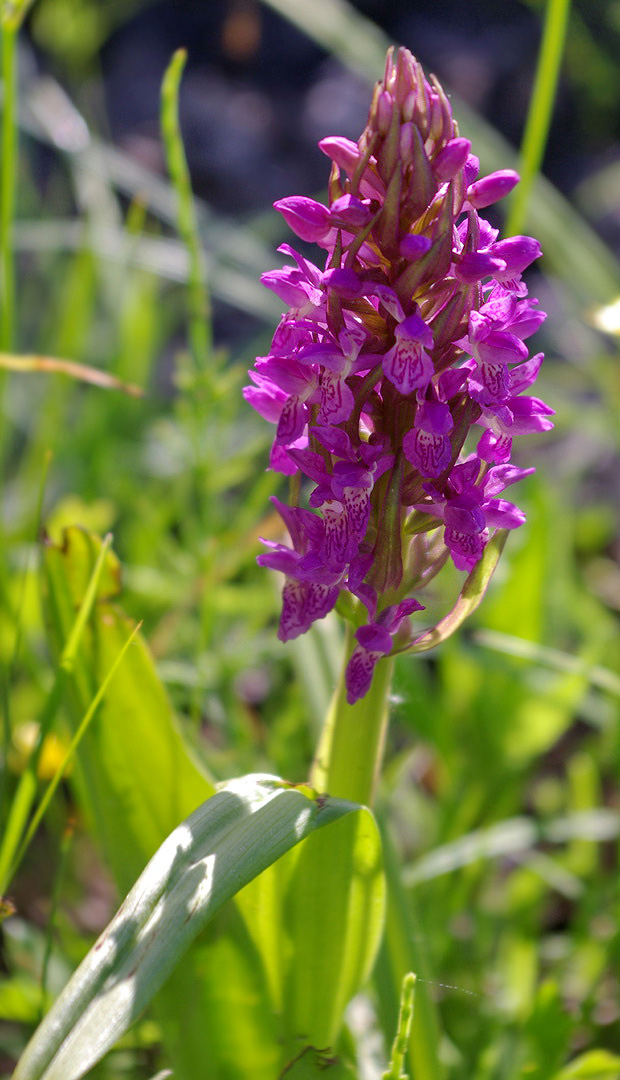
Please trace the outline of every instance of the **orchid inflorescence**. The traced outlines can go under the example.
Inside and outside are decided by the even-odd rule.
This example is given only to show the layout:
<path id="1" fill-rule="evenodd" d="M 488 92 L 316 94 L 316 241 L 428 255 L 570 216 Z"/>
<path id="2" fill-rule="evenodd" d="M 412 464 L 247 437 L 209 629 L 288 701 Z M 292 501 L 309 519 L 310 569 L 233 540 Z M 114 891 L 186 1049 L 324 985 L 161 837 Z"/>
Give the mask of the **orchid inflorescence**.
<path id="1" fill-rule="evenodd" d="M 388 53 L 384 79 L 375 88 L 367 125 L 358 143 L 339 137 L 324 138 L 318 145 L 332 161 L 328 206 L 297 195 L 274 204 L 297 236 L 326 250 L 326 269 L 322 270 L 286 244 L 279 249 L 294 262 L 264 275 L 261 280 L 289 306 L 276 331 L 269 355 L 257 358 L 245 397 L 264 418 L 277 425 L 270 466 L 294 478 L 295 506 L 272 500 L 289 532 L 293 546 L 267 541 L 258 563 L 285 573 L 279 638 L 296 638 L 335 607 L 357 609 L 356 645 L 345 672 L 350 703 L 367 693 L 376 661 L 413 641 L 409 615 L 423 606 L 411 596 L 436 574 L 450 555 L 457 569 L 471 572 L 481 558 L 491 530 L 518 528 L 526 518 L 520 509 L 502 497 L 504 489 L 533 471 L 510 464 L 512 437 L 551 428 L 552 409 L 537 398 L 523 394 L 536 380 L 543 354 L 530 357 L 525 342 L 546 318 L 522 281 L 522 272 L 542 253 L 537 240 L 523 235 L 498 240 L 498 231 L 478 213 L 510 192 L 520 177 L 508 169 L 479 178 L 479 162 L 458 132 L 445 92 L 406 49 Z M 306 506 L 298 505 L 304 476 L 313 483 Z M 470 432 L 478 432 L 476 449 L 463 449 Z M 367 622 L 359 626 L 361 605 L 367 610 Z"/>

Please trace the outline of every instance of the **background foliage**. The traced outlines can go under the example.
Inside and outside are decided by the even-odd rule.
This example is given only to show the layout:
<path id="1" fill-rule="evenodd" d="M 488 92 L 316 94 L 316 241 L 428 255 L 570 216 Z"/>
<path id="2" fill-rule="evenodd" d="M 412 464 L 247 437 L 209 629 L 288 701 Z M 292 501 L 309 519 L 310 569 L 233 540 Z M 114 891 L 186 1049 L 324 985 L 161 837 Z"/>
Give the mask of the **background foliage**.
<path id="1" fill-rule="evenodd" d="M 336 0 L 198 3 L 37 0 L 20 35 L 15 302 L 1 355 L 77 361 L 145 390 L 141 397 L 48 370 L 1 372 L 3 474 L 0 573 L 1 821 L 31 776 L 40 796 L 66 755 L 69 741 L 137 619 L 144 620 L 82 742 L 80 764 L 71 763 L 7 891 L 16 912 L 1 925 L 0 1075 L 8 1075 L 35 1022 L 80 959 L 158 843 L 222 778 L 263 770 L 302 781 L 335 678 L 339 628 L 329 621 L 285 648 L 276 639 L 277 585 L 254 565 L 259 537 L 277 534 L 267 500 L 280 481 L 265 470 L 270 434 L 239 393 L 254 356 L 266 351 L 280 304 L 256 283 L 286 231 L 269 207 L 273 197 L 318 193 L 327 173 L 315 139 L 335 132 L 356 138 L 364 123 L 370 85 L 381 72 L 385 33 L 405 43 L 454 90 L 454 110 L 486 169 L 511 165 L 526 121 L 544 4 L 347 4 Z M 524 227 L 540 236 L 546 254 L 533 288 L 550 314 L 541 336 L 548 356 L 539 393 L 558 410 L 556 433 L 539 441 L 539 470 L 520 495 L 529 523 L 511 538 L 487 599 L 465 631 L 429 656 L 399 659 L 387 766 L 378 812 L 384 830 L 391 881 L 387 933 L 372 985 L 349 1011 L 349 1034 L 367 1076 L 375 1076 L 396 1026 L 399 980 L 410 967 L 419 974 L 410 1064 L 415 1078 L 620 1077 L 618 884 L 620 643 L 618 318 L 609 307 L 620 293 L 618 185 L 620 5 L 584 2 L 572 5 L 563 70 L 542 178 L 535 186 Z M 94 1073 L 102 1079 L 149 1078 L 175 1056 L 175 1076 L 248 1076 L 264 1050 L 238 991 L 246 961 L 226 925 L 213 940 L 202 940 L 152 1009 Z M 159 89 L 171 53 L 182 44 L 190 49 L 180 113 L 194 186 L 201 253 L 193 265 L 159 134 Z M 103 535 L 112 529 L 118 562 L 106 566 L 90 621 L 59 687 L 58 647 L 85 595 L 84 546 L 96 545 L 75 527 Z M 445 612 L 458 583 L 456 572 L 428 598 L 432 612 Z M 246 1045 L 245 1071 L 235 1072 L 226 1041 Z M 30 765 L 42 722 L 50 731 Z M 193 757 L 179 753 L 181 730 Z"/>

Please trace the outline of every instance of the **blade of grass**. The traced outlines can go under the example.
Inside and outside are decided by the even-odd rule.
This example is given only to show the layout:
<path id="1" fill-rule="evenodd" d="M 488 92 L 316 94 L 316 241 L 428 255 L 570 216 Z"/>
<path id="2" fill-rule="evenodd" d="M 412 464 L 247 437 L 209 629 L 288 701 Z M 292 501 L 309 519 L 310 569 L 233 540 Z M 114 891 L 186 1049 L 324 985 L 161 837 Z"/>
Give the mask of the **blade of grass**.
<path id="1" fill-rule="evenodd" d="M 4 677 L 0 681 L 1 685 L 3 724 L 2 742 L 3 746 L 3 761 L 7 761 L 8 752 L 11 735 L 11 710 L 9 690 L 23 641 L 23 615 L 27 582 L 31 567 L 30 552 L 23 571 L 15 618 L 15 636 L 9 662 L 4 667 Z M 40 534 L 43 502 L 49 467 L 52 455 L 49 450 L 44 454 L 43 464 L 34 517 L 35 524 L 34 539 L 36 540 Z M 4 808 L 6 796 L 6 771 L 0 771 L 0 821 L 4 821 Z"/>
<path id="2" fill-rule="evenodd" d="M 430 977 L 428 949 L 423 931 L 425 916 L 416 910 L 414 898 L 407 896 L 401 880 L 401 867 L 392 839 L 384 827 L 382 831 L 386 871 L 388 880 L 388 903 L 385 933 L 373 976 L 383 1031 L 397 1030 L 399 1010 L 399 997 L 403 978 L 414 969 L 418 975 L 416 987 L 416 1003 L 407 1055 L 407 1060 L 411 1076 L 417 1080 L 443 1080 L 445 1073 L 440 1054 L 441 1037 L 436 1006 L 428 990 Z"/>
<path id="3" fill-rule="evenodd" d="M 519 637 L 493 630 L 480 629 L 475 632 L 474 639 L 484 647 L 509 655 L 537 662 L 558 670 L 584 676 L 592 686 L 605 691 L 614 696 L 620 697 L 620 676 L 603 666 L 591 663 L 586 659 Z"/>
<path id="4" fill-rule="evenodd" d="M 2 18 L 3 22 L 11 31 L 16 32 L 19 30 L 34 0 L 4 0 L 2 7 Z"/>
<path id="5" fill-rule="evenodd" d="M 1 25 L 2 47 L 2 76 L 3 90 L 0 177 L 0 347 L 8 351 L 12 348 L 15 296 L 12 233 L 15 208 L 17 153 L 17 30 L 10 22 L 10 12 L 3 4 Z"/>
<path id="6" fill-rule="evenodd" d="M 189 174 L 179 123 L 179 87 L 187 56 L 186 50 L 180 48 L 174 54 L 164 76 L 161 94 L 161 126 L 167 165 L 178 200 L 178 230 L 187 249 L 189 260 L 189 339 L 192 356 L 196 371 L 204 376 L 208 370 L 209 357 L 212 350 L 210 302 Z"/>
<path id="7" fill-rule="evenodd" d="M 521 182 L 517 187 L 512 197 L 506 228 L 507 235 L 520 233 L 524 227 L 529 203 L 533 193 L 534 182 L 541 168 L 547 141 L 562 60 L 571 5 L 571 0 L 548 0 L 541 46 L 538 58 L 537 69 L 520 154 L 520 168 Z"/>
<path id="8" fill-rule="evenodd" d="M 35 812 L 32 817 L 10 869 L 9 878 L 13 878 L 34 835 L 65 773 L 67 767 L 93 718 L 100 703 L 127 650 L 141 629 L 142 623 L 138 623 L 116 657 L 76 730 L 65 755 L 50 782 Z"/>
<path id="9" fill-rule="evenodd" d="M 9 370 L 17 372 L 38 372 L 61 373 L 102 388 L 119 390 L 131 396 L 138 397 L 142 396 L 144 392 L 141 388 L 133 384 L 127 383 L 104 371 L 78 362 L 54 357 L 34 355 L 22 355 L 18 356 L 10 353 L 0 352 L 0 369 Z"/>
<path id="10" fill-rule="evenodd" d="M 112 537 L 108 535 L 103 542 L 85 593 L 60 658 L 53 683 L 45 701 L 39 721 L 38 737 L 22 775 L 10 809 L 0 848 L 0 893 L 5 892 L 9 877 L 9 869 L 13 862 L 37 788 L 37 769 L 44 741 L 61 703 L 68 680 L 73 670 L 79 645 L 97 594 L 97 588 Z"/>
<path id="11" fill-rule="evenodd" d="M 511 818 L 481 829 L 477 829 L 432 851 L 404 869 L 402 877 L 403 884 L 409 888 L 452 872 L 480 860 L 507 857 L 513 858 L 534 850 L 539 843 L 562 844 L 574 839 L 595 843 L 617 838 L 620 833 L 620 814 L 605 807 L 598 807 L 588 810 L 574 812 L 547 822 L 541 822 L 524 816 Z"/>
<path id="12" fill-rule="evenodd" d="M 416 977 L 415 973 L 409 972 L 404 976 L 402 984 L 399 1015 L 396 1034 L 392 1048 L 389 1069 L 383 1073 L 382 1080 L 404 1080 L 403 1066 L 408 1048 L 414 1011 L 414 997 Z"/>

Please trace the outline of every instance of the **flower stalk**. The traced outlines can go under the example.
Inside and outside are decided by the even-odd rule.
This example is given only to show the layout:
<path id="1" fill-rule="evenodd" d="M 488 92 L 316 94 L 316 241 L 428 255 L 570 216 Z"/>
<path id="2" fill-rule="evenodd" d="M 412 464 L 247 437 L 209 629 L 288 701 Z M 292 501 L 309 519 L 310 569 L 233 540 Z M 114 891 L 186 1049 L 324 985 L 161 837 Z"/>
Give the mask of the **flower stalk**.
<path id="1" fill-rule="evenodd" d="M 325 722 L 310 775 L 310 783 L 317 791 L 334 793 L 338 797 L 372 807 L 380 774 L 389 712 L 389 697 L 394 664 L 393 658 L 386 658 L 378 665 L 369 691 L 364 698 L 349 705 L 347 698 L 346 671 L 356 647 L 352 624 L 347 623 L 343 668 Z"/>

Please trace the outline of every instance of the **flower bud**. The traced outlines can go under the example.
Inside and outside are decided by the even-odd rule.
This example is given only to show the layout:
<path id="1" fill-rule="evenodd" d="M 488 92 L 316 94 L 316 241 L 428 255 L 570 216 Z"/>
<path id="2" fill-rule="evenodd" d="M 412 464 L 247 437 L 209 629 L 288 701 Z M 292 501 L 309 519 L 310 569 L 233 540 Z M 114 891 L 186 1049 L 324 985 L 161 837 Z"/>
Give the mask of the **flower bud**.
<path id="1" fill-rule="evenodd" d="M 467 202 L 470 207 L 476 209 L 481 209 L 488 206 L 509 194 L 519 181 L 519 174 L 513 170 L 499 170 L 484 177 L 470 185 L 467 190 Z"/>
<path id="2" fill-rule="evenodd" d="M 450 140 L 434 159 L 432 163 L 433 172 L 438 180 L 443 181 L 452 180 L 465 164 L 469 155 L 471 145 L 468 139 L 458 137 Z"/>
<path id="3" fill-rule="evenodd" d="M 327 233 L 330 227 L 330 214 L 325 206 L 309 198 L 298 196 L 292 196 L 277 201 L 272 205 L 281 213 L 292 230 L 303 240 L 313 242 L 321 240 Z"/>

